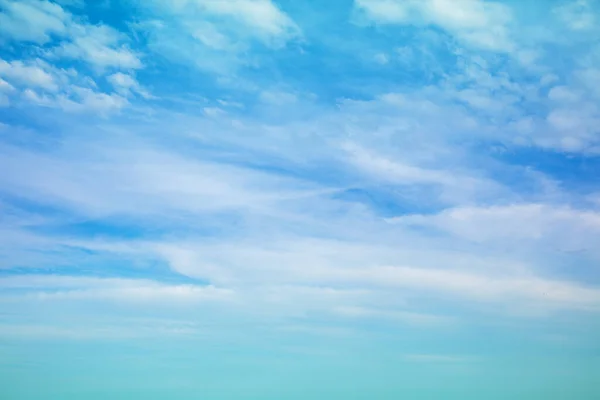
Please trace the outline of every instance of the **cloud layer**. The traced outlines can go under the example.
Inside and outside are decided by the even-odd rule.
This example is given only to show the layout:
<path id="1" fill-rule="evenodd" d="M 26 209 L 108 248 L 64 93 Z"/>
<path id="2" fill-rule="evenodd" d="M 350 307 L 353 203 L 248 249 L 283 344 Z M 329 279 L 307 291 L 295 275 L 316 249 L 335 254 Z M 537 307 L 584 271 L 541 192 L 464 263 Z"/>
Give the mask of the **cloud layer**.
<path id="1" fill-rule="evenodd" d="M 600 191 L 596 174 L 600 167 L 600 54 L 597 4 L 591 1 L 556 1 L 546 5 L 477 0 L 347 0 L 327 6 L 270 0 L 203 0 L 103 2 L 28 0 L 0 0 L 0 205 L 0 336 L 130 340 L 150 331 L 141 316 L 155 318 L 161 335 L 192 338 L 233 336 L 232 325 L 248 328 L 248 341 L 274 336 L 293 342 L 303 332 L 315 340 L 301 348 L 322 349 L 327 336 L 370 343 L 401 335 L 407 344 L 394 355 L 405 363 L 467 369 L 505 351 L 557 352 L 556 336 L 592 353 L 596 348 L 591 338 L 600 314 Z M 468 351 L 476 333 L 486 332 L 494 346 Z"/>

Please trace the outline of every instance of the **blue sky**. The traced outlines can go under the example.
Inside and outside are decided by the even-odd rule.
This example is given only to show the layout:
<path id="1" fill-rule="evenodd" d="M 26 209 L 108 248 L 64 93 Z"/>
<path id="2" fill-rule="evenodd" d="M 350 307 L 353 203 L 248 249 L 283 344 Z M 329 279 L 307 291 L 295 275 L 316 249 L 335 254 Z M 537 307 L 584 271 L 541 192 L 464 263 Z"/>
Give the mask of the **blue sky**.
<path id="1" fill-rule="evenodd" d="M 591 399 L 599 396 L 600 346 L 596 337 L 600 322 L 600 5 L 594 0 L 542 1 L 426 0 L 98 0 L 0 0 L 0 356 L 0 382 L 11 398 L 78 398 L 82 395 L 117 398 L 193 398 L 199 389 L 207 399 L 262 398 L 502 398 Z"/>

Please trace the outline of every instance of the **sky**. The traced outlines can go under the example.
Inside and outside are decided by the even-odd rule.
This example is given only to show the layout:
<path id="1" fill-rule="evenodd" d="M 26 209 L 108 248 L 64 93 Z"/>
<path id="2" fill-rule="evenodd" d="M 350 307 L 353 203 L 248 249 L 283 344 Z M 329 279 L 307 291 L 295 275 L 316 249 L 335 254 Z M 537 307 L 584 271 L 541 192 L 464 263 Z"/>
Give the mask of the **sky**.
<path id="1" fill-rule="evenodd" d="M 0 0 L 0 397 L 4 399 L 493 399 L 596 399 L 600 397 L 600 151 L 600 3 L 595 0 L 499 1 L 477 0 Z"/>

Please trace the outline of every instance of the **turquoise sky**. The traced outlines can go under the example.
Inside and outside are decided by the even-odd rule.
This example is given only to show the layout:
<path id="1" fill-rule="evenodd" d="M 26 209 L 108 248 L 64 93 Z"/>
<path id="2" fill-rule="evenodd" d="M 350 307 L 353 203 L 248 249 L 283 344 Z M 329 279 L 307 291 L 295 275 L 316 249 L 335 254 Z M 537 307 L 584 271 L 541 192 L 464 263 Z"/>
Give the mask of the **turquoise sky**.
<path id="1" fill-rule="evenodd" d="M 595 0 L 539 1 L 429 0 L 0 0 L 0 399 L 7 399 L 315 399 L 493 399 L 598 400 L 600 395 L 600 3 Z"/>

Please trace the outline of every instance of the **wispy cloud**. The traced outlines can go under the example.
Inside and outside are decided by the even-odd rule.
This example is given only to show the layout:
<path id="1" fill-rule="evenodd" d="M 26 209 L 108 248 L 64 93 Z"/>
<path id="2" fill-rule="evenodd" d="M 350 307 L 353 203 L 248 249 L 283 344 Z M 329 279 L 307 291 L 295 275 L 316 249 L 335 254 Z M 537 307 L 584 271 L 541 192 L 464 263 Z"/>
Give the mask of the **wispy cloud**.
<path id="1" fill-rule="evenodd" d="M 52 75 L 45 71 L 43 68 L 36 64 L 43 64 L 40 59 L 32 61 L 29 65 L 19 61 L 8 62 L 4 60 L 0 60 L 0 74 L 11 81 L 19 83 L 27 87 L 41 88 L 53 92 L 58 91 L 58 86 Z"/>
<path id="2" fill-rule="evenodd" d="M 502 3 L 479 0 L 469 0 L 458 2 L 446 0 L 405 1 L 399 0 L 356 0 L 355 5 L 361 16 L 376 23 L 385 24 L 432 24 L 440 27 L 467 44 L 482 49 L 496 51 L 509 51 L 515 49 L 511 38 L 510 25 L 512 21 L 511 9 Z"/>
<path id="3" fill-rule="evenodd" d="M 177 302 L 192 303 L 206 301 L 221 301 L 229 299 L 233 293 L 229 290 L 215 288 L 211 286 L 205 286 L 185 284 L 175 285 L 161 284 L 153 281 L 115 278 L 103 278 L 47 276 L 28 275 L 23 276 L 5 277 L 0 279 L 4 289 L 26 289 L 31 290 L 36 299 L 43 301 L 58 300 L 106 300 L 135 303 L 157 302 L 162 304 L 166 302 L 179 303 Z"/>
<path id="4" fill-rule="evenodd" d="M 23 40 L 38 43 L 48 43 L 52 38 L 52 36 L 61 36 L 66 34 L 68 30 L 67 26 L 71 21 L 69 13 L 65 12 L 60 5 L 44 0 L 30 0 L 22 1 L 4 0 L 0 3 L 3 11 L 0 15 L 0 32 L 16 40 Z"/>
<path id="5" fill-rule="evenodd" d="M 280 48 L 288 42 L 301 36 L 300 29 L 289 16 L 270 0 L 238 0 L 225 2 L 208 0 L 194 0 L 174 2 L 157 0 L 150 2 L 140 2 L 147 18 L 135 25 L 140 34 L 147 37 L 150 49 L 173 60 L 221 75 L 233 75 L 240 66 L 250 66 L 259 64 L 259 58 L 255 56 L 249 57 L 242 56 L 258 45 L 274 49 Z"/>
<path id="6" fill-rule="evenodd" d="M 126 37 L 112 28 L 105 25 L 76 24 L 71 27 L 67 41 L 63 42 L 60 46 L 53 50 L 57 56 L 71 58 L 81 60 L 89 64 L 94 68 L 103 69 L 109 67 L 127 69 L 137 69 L 142 67 L 142 63 L 137 55 L 132 52 L 126 45 L 122 43 Z"/>
<path id="7" fill-rule="evenodd" d="M 564 23 L 571 29 L 576 30 L 589 30 L 594 28 L 597 15 L 592 7 L 590 2 L 586 0 L 578 0 L 574 1 L 566 2 L 554 8 L 553 11 L 557 16 Z"/>

